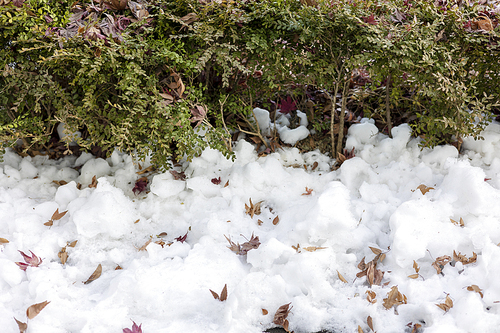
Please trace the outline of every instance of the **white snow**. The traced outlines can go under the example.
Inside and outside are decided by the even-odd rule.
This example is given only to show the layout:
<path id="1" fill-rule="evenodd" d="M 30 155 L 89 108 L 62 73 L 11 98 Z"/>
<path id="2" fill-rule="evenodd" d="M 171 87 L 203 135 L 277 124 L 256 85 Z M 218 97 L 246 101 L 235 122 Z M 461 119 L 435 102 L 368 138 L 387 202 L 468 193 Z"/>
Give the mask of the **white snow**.
<path id="1" fill-rule="evenodd" d="M 200 157 L 175 169 L 185 172 L 186 180 L 177 179 L 170 173 L 149 172 L 138 176 L 139 162 L 117 151 L 107 160 L 95 158 L 88 154 L 55 161 L 42 156 L 22 158 L 7 150 L 0 165 L 0 237 L 9 241 L 0 245 L 0 321 L 3 332 L 20 332 L 14 318 L 28 323 L 28 332 L 44 333 L 75 332 L 119 332 L 132 326 L 132 321 L 142 325 L 142 332 L 261 332 L 274 326 L 273 315 L 280 306 L 291 302 L 290 331 L 309 333 L 325 330 L 331 332 L 357 332 L 359 326 L 368 333 L 367 316 L 372 317 L 374 329 L 379 333 L 411 332 L 408 324 L 421 324 L 424 332 L 498 332 L 500 325 L 500 154 L 500 126 L 492 123 L 483 134 L 485 141 L 465 140 L 462 155 L 451 145 L 422 150 L 406 124 L 393 128 L 392 139 L 380 133 L 371 121 L 365 120 L 349 129 L 346 149 L 354 149 L 356 157 L 349 159 L 336 171 L 329 171 L 333 161 L 316 151 L 302 154 L 294 147 L 259 158 L 252 145 L 242 140 L 235 145 L 236 161 L 227 160 L 218 152 L 207 148 Z M 376 266 L 385 273 L 381 284 L 370 287 L 365 276 L 356 279 L 359 262 L 365 257 L 366 264 L 376 256 L 369 247 L 382 250 L 386 258 Z M 469 258 L 476 252 L 477 260 L 469 265 L 453 261 L 442 267 L 442 275 L 431 265 L 439 256 L 453 256 L 454 251 Z M 226 236 L 236 243 L 244 244 L 254 234 L 262 244 L 245 255 L 238 255 L 227 248 Z M 407 304 L 386 310 L 382 302 L 394 285 L 407 297 Z M 15 263 L 24 261 L 19 251 L 32 252 L 43 259 L 41 265 L 22 271 Z M 27 321 L 26 310 L 31 304 L 51 301 L 35 318 Z M 132 193 L 136 179 L 148 176 L 150 193 Z M 265 112 L 255 112 L 263 131 L 274 128 Z M 261 213 L 252 217 L 245 213 L 245 204 L 250 205 L 261 201 Z M 226 283 L 229 297 L 224 302 L 214 299 L 210 290 L 220 294 Z M 100 263 L 103 274 L 92 283 L 84 284 Z M 57 209 L 67 214 L 49 226 L 45 225 Z M 445 302 L 448 295 L 454 306 L 446 312 L 436 305 Z M 69 261 L 62 265 L 58 255 L 65 246 Z M 376 293 L 376 304 L 366 300 L 368 289 Z M 408 278 L 415 272 L 414 261 L 418 266 L 418 279 Z M 466 288 L 477 284 L 483 295 Z M 418 188 L 419 184 L 431 188 L 424 195 Z M 97 187 L 89 187 L 95 174 L 98 181 Z M 461 219 L 465 222 L 463 227 L 452 223 Z M 185 242 L 175 240 L 187 234 Z M 77 239 L 76 247 L 66 246 Z M 67 181 L 61 186 L 52 181 Z M 149 164 L 140 162 L 143 169 Z M 348 281 L 342 282 L 339 273 Z"/>

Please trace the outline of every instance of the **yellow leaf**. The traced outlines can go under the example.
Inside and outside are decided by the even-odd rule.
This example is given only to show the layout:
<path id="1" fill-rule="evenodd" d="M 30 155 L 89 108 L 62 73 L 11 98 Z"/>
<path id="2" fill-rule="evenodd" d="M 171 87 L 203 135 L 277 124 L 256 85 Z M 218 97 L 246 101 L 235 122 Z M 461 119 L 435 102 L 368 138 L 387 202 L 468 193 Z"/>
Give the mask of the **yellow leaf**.
<path id="1" fill-rule="evenodd" d="M 51 302 L 45 301 L 40 303 L 34 304 L 29 307 L 28 308 L 26 312 L 28 319 L 32 319 L 36 317 L 43 309 L 44 307 L 50 303 Z"/>
<path id="2" fill-rule="evenodd" d="M 8 240 L 4 238 L 0 238 L 0 244 L 5 244 L 10 242 Z"/>
<path id="3" fill-rule="evenodd" d="M 417 279 L 419 276 L 419 274 L 414 274 L 407 276 L 412 279 Z"/>
<path id="4" fill-rule="evenodd" d="M 347 280 L 342 276 L 338 270 L 337 269 L 338 276 L 341 281 L 345 283 L 347 283 Z"/>
<path id="5" fill-rule="evenodd" d="M 358 325 L 358 333 L 364 333 L 361 327 L 361 326 Z"/>

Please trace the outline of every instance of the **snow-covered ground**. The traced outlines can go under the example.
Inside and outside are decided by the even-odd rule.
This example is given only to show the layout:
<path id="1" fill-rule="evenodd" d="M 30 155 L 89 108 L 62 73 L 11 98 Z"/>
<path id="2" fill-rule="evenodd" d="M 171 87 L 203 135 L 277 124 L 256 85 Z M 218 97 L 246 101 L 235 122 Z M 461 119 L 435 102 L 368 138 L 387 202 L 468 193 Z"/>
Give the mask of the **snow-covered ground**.
<path id="1" fill-rule="evenodd" d="M 2 332 L 20 332 L 15 319 L 28 324 L 29 333 L 116 332 L 141 324 L 142 332 L 261 332 L 274 326 L 273 317 L 280 306 L 290 303 L 289 328 L 297 333 L 325 330 L 333 332 L 371 332 L 368 321 L 378 333 L 393 332 L 494 332 L 500 331 L 500 218 L 500 126 L 492 123 L 484 133 L 485 141 L 465 140 L 463 155 L 450 145 L 421 150 L 406 124 L 393 129 L 394 139 L 378 133 L 375 126 L 367 121 L 350 127 L 347 148 L 355 147 L 356 157 L 346 161 L 337 171 L 330 171 L 331 160 L 317 152 L 301 153 L 296 149 L 288 149 L 259 158 L 252 145 L 242 140 L 235 145 L 236 161 L 225 160 L 219 152 L 207 149 L 200 157 L 173 169 L 186 175 L 185 180 L 176 179 L 172 173 L 147 172 L 136 174 L 150 165 L 134 162 L 130 156 L 116 152 L 106 161 L 87 154 L 56 161 L 43 157 L 23 158 L 8 150 L 0 164 L 0 324 Z M 19 251 L 42 258 L 42 264 L 33 263 L 24 271 L 15 262 L 26 262 Z M 133 194 L 137 178 L 148 176 L 148 192 Z M 26 308 L 45 301 L 50 302 L 32 319 L 27 318 Z M 215 300 L 210 289 L 219 295 L 227 284 L 227 300 Z M 232 251 L 226 237 L 242 246 L 240 255 Z M 87 281 L 100 264 L 103 272 Z M 98 186 L 89 187 L 95 174 Z"/>

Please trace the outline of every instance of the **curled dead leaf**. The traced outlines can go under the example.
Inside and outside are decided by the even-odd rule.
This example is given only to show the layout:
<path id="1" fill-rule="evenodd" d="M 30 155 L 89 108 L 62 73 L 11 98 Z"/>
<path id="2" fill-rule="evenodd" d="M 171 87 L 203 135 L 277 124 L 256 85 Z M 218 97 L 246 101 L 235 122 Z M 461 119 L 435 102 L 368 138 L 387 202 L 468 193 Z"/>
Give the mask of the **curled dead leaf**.
<path id="1" fill-rule="evenodd" d="M 96 188 L 98 183 L 96 177 L 96 175 L 94 175 L 92 179 L 92 181 L 90 185 L 87 187 L 92 188 Z"/>
<path id="2" fill-rule="evenodd" d="M 65 264 L 68 258 L 68 253 L 66 251 L 66 247 L 64 247 L 59 251 L 58 256 L 59 257 L 62 264 L 63 265 Z"/>
<path id="3" fill-rule="evenodd" d="M 436 258 L 435 262 L 433 262 L 432 266 L 436 269 L 437 273 L 437 274 L 441 274 L 444 267 L 447 264 L 451 261 L 451 257 L 446 255 L 445 256 L 441 256 L 437 258 Z"/>
<path id="4" fill-rule="evenodd" d="M 249 207 L 246 203 L 245 206 L 245 213 L 251 216 L 252 219 L 254 215 L 260 215 L 261 213 L 261 203 L 264 201 L 260 201 L 255 204 L 253 204 L 251 198 L 249 200 L 250 205 Z"/>
<path id="5" fill-rule="evenodd" d="M 99 264 L 95 271 L 92 274 L 88 279 L 88 280 L 84 282 L 84 284 L 88 284 L 94 281 L 100 277 L 102 272 L 102 268 L 101 264 Z"/>
<path id="6" fill-rule="evenodd" d="M 364 333 L 363 330 L 359 324 L 358 327 L 358 333 Z"/>
<path id="7" fill-rule="evenodd" d="M 366 292 L 367 296 L 368 297 L 366 297 L 368 301 L 372 304 L 374 304 L 378 301 L 374 298 L 376 298 L 376 293 L 374 291 L 368 290 Z"/>
<path id="8" fill-rule="evenodd" d="M 444 303 L 436 304 L 436 306 L 437 306 L 446 312 L 448 312 L 453 306 L 453 302 L 449 296 L 450 295 L 447 295 Z"/>
<path id="9" fill-rule="evenodd" d="M 407 304 L 407 299 L 405 295 L 400 293 L 397 287 L 398 286 L 393 286 L 387 296 L 388 297 L 383 299 L 383 306 L 387 309 L 389 309 L 395 306 L 402 304 Z"/>
<path id="10" fill-rule="evenodd" d="M 423 195 L 424 195 L 431 190 L 435 190 L 434 189 L 433 187 L 428 187 L 423 184 L 422 184 L 417 187 L 418 191 L 419 189 Z"/>
<path id="11" fill-rule="evenodd" d="M 371 316 L 368 316 L 367 319 L 367 324 L 372 331 L 374 332 L 373 324 L 373 320 Z"/>
<path id="12" fill-rule="evenodd" d="M 293 307 L 290 307 L 291 302 L 287 304 L 285 304 L 279 307 L 275 314 L 273 321 L 274 324 L 283 326 L 284 327 L 286 319 L 289 313 Z"/>
<path id="13" fill-rule="evenodd" d="M 44 308 L 44 307 L 50 303 L 49 301 L 45 301 L 43 302 L 34 304 L 27 308 L 29 309 L 26 310 L 26 314 L 28 318 L 28 319 L 32 319 L 36 317 Z"/>
<path id="14" fill-rule="evenodd" d="M 456 261 L 458 261 L 465 265 L 470 264 L 476 262 L 477 258 L 477 255 L 474 251 L 472 256 L 468 258 L 460 253 L 459 251 L 458 255 L 454 250 L 453 255 L 453 259 Z"/>
<path id="15" fill-rule="evenodd" d="M 268 310 L 262 308 L 261 311 L 262 309 L 262 314 L 265 315 L 269 314 L 268 313 Z"/>
<path id="16" fill-rule="evenodd" d="M 470 291 L 474 291 L 480 294 L 481 298 L 483 298 L 483 294 L 481 289 L 476 285 L 471 285 L 467 287 L 467 290 Z"/>
<path id="17" fill-rule="evenodd" d="M 222 302 L 223 301 L 227 300 L 227 285 L 226 283 L 222 290 L 220 296 L 215 292 L 213 290 L 209 289 L 213 297 L 218 300 Z"/>
<path id="18" fill-rule="evenodd" d="M 305 187 L 305 192 L 301 194 L 304 196 L 305 195 L 311 195 L 313 190 L 314 189 L 311 189 L 307 187 Z"/>
<path id="19" fill-rule="evenodd" d="M 450 218 L 450 220 L 452 223 L 461 227 L 464 227 L 465 223 L 464 225 L 464 221 L 462 217 L 461 217 L 458 223 L 457 221 L 456 221 Z"/>

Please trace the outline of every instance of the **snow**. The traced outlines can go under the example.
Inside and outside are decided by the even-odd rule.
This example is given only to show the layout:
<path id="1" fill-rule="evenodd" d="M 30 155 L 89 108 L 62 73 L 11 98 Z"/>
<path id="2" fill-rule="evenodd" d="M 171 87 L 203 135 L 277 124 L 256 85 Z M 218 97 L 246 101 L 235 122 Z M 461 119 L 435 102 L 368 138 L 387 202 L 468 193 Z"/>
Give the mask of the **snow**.
<path id="1" fill-rule="evenodd" d="M 280 306 L 291 302 L 290 329 L 296 332 L 356 332 L 359 326 L 368 333 L 367 317 L 371 316 L 376 332 L 411 332 L 408 324 L 421 324 L 424 332 L 497 332 L 500 324 L 500 220 L 500 126 L 494 122 L 484 131 L 484 141 L 464 140 L 464 150 L 461 154 L 452 146 L 421 149 L 418 139 L 411 138 L 408 124 L 392 128 L 393 139 L 380 133 L 369 119 L 349 128 L 346 149 L 354 149 L 356 156 L 344 162 L 338 170 L 330 171 L 332 160 L 316 151 L 301 154 L 297 148 L 290 148 L 259 158 L 252 145 L 241 139 L 234 147 L 236 160 L 227 160 L 218 152 L 207 148 L 201 156 L 174 169 L 185 172 L 186 180 L 177 179 L 169 172 L 136 173 L 150 165 L 115 151 L 107 161 L 88 154 L 55 161 L 42 156 L 22 158 L 8 150 L 0 164 L 0 237 L 9 241 L 0 245 L 0 320 L 3 332 L 20 332 L 13 317 L 28 324 L 28 332 L 119 332 L 136 322 L 144 332 L 260 332 L 273 327 L 273 315 Z M 356 278 L 363 257 L 368 264 L 375 256 L 370 247 L 382 250 L 386 258 L 376 266 L 385 273 L 380 285 L 369 286 L 366 276 Z M 446 255 L 453 257 L 454 250 L 469 258 L 476 252 L 477 260 L 469 264 L 453 261 L 443 266 L 440 275 L 432 265 L 437 258 Z M 233 253 L 225 236 L 242 245 L 253 235 L 259 237 L 261 245 L 244 255 Z M 394 285 L 407 297 L 407 303 L 386 310 L 382 301 Z M 42 264 L 23 271 L 14 263 L 24 261 L 19 251 L 35 254 L 43 259 Z M 257 111 L 255 115 L 264 132 L 287 122 L 271 123 L 267 112 Z M 136 195 L 132 192 L 136 179 L 148 176 L 150 192 Z M 34 319 L 26 320 L 26 310 L 31 304 L 51 301 Z M 252 217 L 244 212 L 251 199 L 253 204 L 261 202 L 261 213 Z M 219 294 L 227 283 L 228 298 L 222 302 L 213 298 L 210 289 Z M 91 283 L 84 284 L 100 263 L 103 274 Z M 56 209 L 67 214 L 49 226 L 43 224 L 50 220 Z M 436 305 L 444 302 L 449 295 L 454 305 L 446 312 Z M 57 254 L 65 246 L 69 258 L 63 266 Z M 377 301 L 371 304 L 366 297 L 368 289 L 375 292 Z M 414 262 L 418 265 L 419 277 L 414 279 L 407 277 L 415 273 Z M 466 288 L 477 284 L 483 295 Z M 89 187 L 95 174 L 98 182 L 97 187 Z M 425 194 L 417 188 L 421 185 L 431 188 Z M 452 223 L 461 219 L 465 222 L 463 227 Z M 62 180 L 68 183 L 60 186 L 52 181 Z M 187 235 L 184 243 L 175 239 Z M 220 185 L 211 181 L 220 177 Z M 67 245 L 77 239 L 75 247 Z M 348 281 L 342 283 L 339 273 Z"/>

